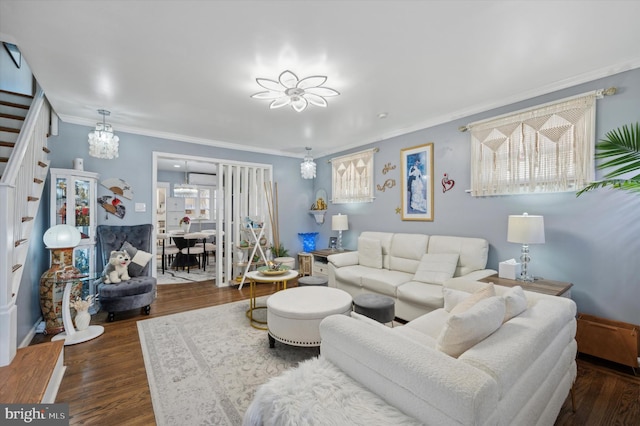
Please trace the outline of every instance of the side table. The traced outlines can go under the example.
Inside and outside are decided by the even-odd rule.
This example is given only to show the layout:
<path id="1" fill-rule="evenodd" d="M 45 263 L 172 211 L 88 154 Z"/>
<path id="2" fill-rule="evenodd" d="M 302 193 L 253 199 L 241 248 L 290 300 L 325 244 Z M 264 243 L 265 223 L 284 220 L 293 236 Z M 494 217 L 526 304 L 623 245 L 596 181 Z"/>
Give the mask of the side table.
<path id="1" fill-rule="evenodd" d="M 550 295 L 570 298 L 571 294 L 570 288 L 574 285 L 572 283 L 542 279 L 537 279 L 532 282 L 528 282 L 503 278 L 501 278 L 496 274 L 495 274 L 488 277 L 478 280 L 482 282 L 491 283 L 502 286 L 509 287 L 521 286 L 525 290 Z"/>
<path id="2" fill-rule="evenodd" d="M 71 291 L 73 284 L 79 281 L 92 281 L 96 279 L 95 277 L 83 276 L 81 277 L 71 277 L 67 279 L 57 279 L 57 283 L 64 283 L 63 302 L 63 310 L 62 314 L 64 327 L 65 331 L 56 335 L 51 339 L 52 341 L 63 340 L 65 346 L 81 343 L 96 338 L 104 333 L 104 326 L 90 325 L 86 330 L 76 331 L 71 315 L 71 309 L 70 305 Z"/>
<path id="3" fill-rule="evenodd" d="M 257 306 L 256 299 L 256 291 L 255 289 L 256 283 L 275 283 L 277 286 L 277 290 L 283 290 L 287 288 L 287 282 L 292 279 L 298 277 L 298 271 L 294 270 L 287 270 L 284 274 L 278 275 L 266 275 L 258 271 L 251 271 L 246 273 L 245 276 L 249 281 L 250 289 L 250 306 L 246 313 L 252 327 L 263 330 L 267 330 L 267 327 L 265 327 L 266 321 L 255 319 L 253 315 L 254 311 L 258 309 L 266 309 L 266 306 Z"/>
<path id="4" fill-rule="evenodd" d="M 312 275 L 317 275 L 321 276 L 328 277 L 328 262 L 327 257 L 333 254 L 337 254 L 352 251 L 348 250 L 339 251 L 336 249 L 323 249 L 321 250 L 316 250 L 311 252 L 313 258 Z"/>

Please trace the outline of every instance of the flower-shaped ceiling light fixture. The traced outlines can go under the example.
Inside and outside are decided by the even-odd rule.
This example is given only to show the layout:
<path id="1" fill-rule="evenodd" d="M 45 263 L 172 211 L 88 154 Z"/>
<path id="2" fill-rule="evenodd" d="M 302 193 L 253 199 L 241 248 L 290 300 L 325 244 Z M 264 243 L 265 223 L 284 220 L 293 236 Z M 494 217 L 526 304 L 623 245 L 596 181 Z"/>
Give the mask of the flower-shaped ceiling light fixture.
<path id="1" fill-rule="evenodd" d="M 274 109 L 289 105 L 297 112 L 303 111 L 309 103 L 316 106 L 325 107 L 328 105 L 325 97 L 338 96 L 339 92 L 333 89 L 321 86 L 327 81 L 327 76 L 311 76 L 300 80 L 293 72 L 286 70 L 280 74 L 278 81 L 261 78 L 256 78 L 256 82 L 268 91 L 259 92 L 251 95 L 252 98 L 259 99 L 272 100 L 269 108 Z"/>

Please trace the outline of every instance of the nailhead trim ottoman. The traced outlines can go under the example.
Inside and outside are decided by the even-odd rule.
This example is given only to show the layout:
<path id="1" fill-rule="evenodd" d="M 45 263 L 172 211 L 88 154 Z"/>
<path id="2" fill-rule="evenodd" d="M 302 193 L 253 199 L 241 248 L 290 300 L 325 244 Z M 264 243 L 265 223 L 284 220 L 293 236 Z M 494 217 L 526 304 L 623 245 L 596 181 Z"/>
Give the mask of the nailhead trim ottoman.
<path id="1" fill-rule="evenodd" d="M 382 323 L 388 323 L 393 321 L 395 317 L 395 301 L 391 297 L 375 294 L 359 294 L 354 299 L 354 311 Z"/>
<path id="2" fill-rule="evenodd" d="M 321 342 L 319 328 L 319 324 L 325 317 L 336 314 L 349 315 L 352 309 L 352 298 L 350 294 L 342 290 L 330 287 L 318 286 L 306 286 L 287 289 L 275 293 L 267 299 L 267 320 L 269 344 L 273 349 L 276 340 L 282 343 L 295 346 L 320 346 Z"/>

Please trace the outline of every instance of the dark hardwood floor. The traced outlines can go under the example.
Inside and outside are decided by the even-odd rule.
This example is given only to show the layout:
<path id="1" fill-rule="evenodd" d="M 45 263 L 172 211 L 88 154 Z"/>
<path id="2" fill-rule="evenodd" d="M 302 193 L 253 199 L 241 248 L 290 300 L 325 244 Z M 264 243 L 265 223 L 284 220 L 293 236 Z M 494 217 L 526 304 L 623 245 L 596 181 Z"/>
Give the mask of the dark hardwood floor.
<path id="1" fill-rule="evenodd" d="M 65 347 L 65 364 L 67 368 L 56 401 L 70 403 L 70 425 L 154 425 L 155 421 L 137 329 L 136 321 L 147 318 L 137 310 L 117 315 L 115 323 L 106 322 L 106 312 L 92 316 L 92 323 L 105 326 L 105 333 L 97 339 L 77 345 Z M 581 355 L 578 359 L 578 377 L 574 387 L 576 412 L 572 412 L 570 396 L 565 402 L 556 422 L 556 426 L 611 425 L 640 425 L 640 377 L 635 377 L 629 368 Z M 217 288 L 210 282 L 158 286 L 158 297 L 152 306 L 150 318 L 247 299 L 249 295 L 248 285 L 239 291 L 237 287 Z M 261 284 L 257 288 L 257 295 L 271 294 L 275 289 L 274 285 Z M 36 344 L 50 340 L 51 336 L 37 335 L 31 344 Z"/>

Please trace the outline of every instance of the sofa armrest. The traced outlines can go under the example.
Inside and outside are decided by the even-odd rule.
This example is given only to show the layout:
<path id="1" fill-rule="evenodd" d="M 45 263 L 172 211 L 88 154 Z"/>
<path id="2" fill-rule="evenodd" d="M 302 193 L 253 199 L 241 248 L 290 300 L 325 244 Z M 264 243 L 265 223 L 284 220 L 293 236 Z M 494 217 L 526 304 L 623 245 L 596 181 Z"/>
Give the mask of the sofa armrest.
<path id="1" fill-rule="evenodd" d="M 359 258 L 357 250 L 352 252 L 346 252 L 329 255 L 327 258 L 328 262 L 333 265 L 337 268 L 348 266 L 357 265 L 359 264 Z"/>
<path id="2" fill-rule="evenodd" d="M 334 315 L 324 319 L 320 325 L 321 341 L 321 354 L 344 372 L 363 386 L 407 414 L 426 424 L 485 424 L 497 410 L 498 398 L 497 382 L 482 371 L 399 334 L 387 327 L 377 327 L 343 315 Z"/>

